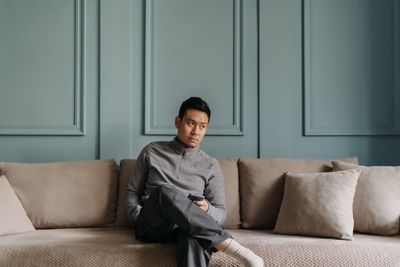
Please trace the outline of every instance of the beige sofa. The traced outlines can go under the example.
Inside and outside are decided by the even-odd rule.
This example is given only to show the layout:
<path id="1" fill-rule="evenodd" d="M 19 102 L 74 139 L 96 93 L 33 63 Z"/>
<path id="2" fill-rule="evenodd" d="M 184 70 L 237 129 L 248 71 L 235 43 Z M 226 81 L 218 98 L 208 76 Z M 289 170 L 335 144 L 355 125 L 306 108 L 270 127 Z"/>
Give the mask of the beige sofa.
<path id="1" fill-rule="evenodd" d="M 4 175 L 21 203 L 30 221 L 36 230 L 22 229 L 20 233 L 2 235 L 0 226 L 0 266 L 175 266 L 175 244 L 148 244 L 135 240 L 132 228 L 128 225 L 125 208 L 125 190 L 129 176 L 134 166 L 135 160 L 122 160 L 118 166 L 114 160 L 87 161 L 31 164 L 19 163 L 0 163 L 0 175 Z M 237 240 L 263 257 L 267 266 L 400 266 L 400 237 L 398 233 L 390 236 L 383 236 L 354 233 L 352 241 L 310 235 L 281 235 L 273 232 L 280 212 L 285 186 L 285 173 L 310 173 L 331 171 L 331 160 L 269 159 L 259 159 L 243 158 L 238 160 L 227 158 L 218 160 L 224 172 L 227 208 L 227 217 L 224 225 Z M 213 255 L 211 266 L 240 266 L 237 262 L 218 252 Z M 356 158 L 348 158 L 342 161 L 357 163 Z M 19 222 L 11 226 L 17 226 Z"/>

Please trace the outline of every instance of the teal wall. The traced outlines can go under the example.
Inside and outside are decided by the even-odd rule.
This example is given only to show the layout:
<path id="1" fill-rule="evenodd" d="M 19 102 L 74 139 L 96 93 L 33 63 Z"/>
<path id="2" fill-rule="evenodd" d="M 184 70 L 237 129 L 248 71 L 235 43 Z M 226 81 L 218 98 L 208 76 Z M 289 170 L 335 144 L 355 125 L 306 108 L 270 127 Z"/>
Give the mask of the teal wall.
<path id="1" fill-rule="evenodd" d="M 99 101 L 98 64 L 99 39 L 98 22 L 99 5 L 96 1 L 72 0 L 39 0 L 35 1 L 19 0 L 0 0 L 0 161 L 16 161 L 27 162 L 90 159 L 99 157 Z"/>
<path id="2" fill-rule="evenodd" d="M 329 158 L 356 155 L 362 164 L 400 164 L 400 141 L 399 137 L 400 109 L 400 52 L 400 18 L 399 13 L 400 1 L 348 0 L 316 0 L 290 1 L 269 0 L 260 2 L 260 145 L 262 157 L 302 157 L 313 158 L 318 157 Z"/>
<path id="3" fill-rule="evenodd" d="M 143 146 L 152 141 L 172 139 L 175 132 L 173 121 L 180 103 L 191 95 L 201 96 L 209 102 L 213 112 L 208 136 L 203 140 L 202 149 L 216 157 L 227 156 L 313 158 L 333 158 L 356 155 L 363 164 L 400 165 L 400 0 L 182 0 L 57 0 L 0 0 L 0 161 L 16 161 L 31 162 L 108 158 L 135 158 Z"/>

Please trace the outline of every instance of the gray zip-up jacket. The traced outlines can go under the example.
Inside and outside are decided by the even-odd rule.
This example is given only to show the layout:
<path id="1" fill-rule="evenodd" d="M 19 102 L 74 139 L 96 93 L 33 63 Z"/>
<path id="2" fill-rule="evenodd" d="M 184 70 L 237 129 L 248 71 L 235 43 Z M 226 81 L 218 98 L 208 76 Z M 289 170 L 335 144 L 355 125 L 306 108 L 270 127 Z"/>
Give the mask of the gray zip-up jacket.
<path id="1" fill-rule="evenodd" d="M 203 195 L 209 203 L 209 208 L 207 212 L 217 223 L 222 224 L 225 218 L 226 213 L 225 208 L 224 182 L 223 175 L 217 160 L 209 156 L 197 147 L 189 148 L 178 142 L 176 138 L 172 141 L 151 143 L 142 150 L 136 161 L 135 169 L 130 178 L 127 189 L 127 208 L 129 221 L 132 223 L 136 221 L 142 207 L 142 201 L 147 198 L 153 189 L 158 186 L 166 184 L 174 186 L 186 195 L 193 193 Z"/>

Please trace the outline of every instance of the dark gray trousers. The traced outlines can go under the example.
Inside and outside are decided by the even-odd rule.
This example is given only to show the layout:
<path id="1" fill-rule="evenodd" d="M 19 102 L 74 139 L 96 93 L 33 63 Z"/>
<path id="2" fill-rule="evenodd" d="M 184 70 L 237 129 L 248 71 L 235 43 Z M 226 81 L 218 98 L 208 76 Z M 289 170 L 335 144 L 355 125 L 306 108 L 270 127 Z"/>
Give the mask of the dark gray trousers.
<path id="1" fill-rule="evenodd" d="M 229 233 L 222 228 L 214 219 L 194 204 L 180 191 L 170 186 L 160 186 L 152 191 L 148 199 L 143 203 L 143 207 L 135 224 L 136 237 L 141 240 L 147 242 L 177 242 L 177 267 L 189 267 L 208 266 L 212 254 L 215 250 L 213 246 L 231 237 Z"/>

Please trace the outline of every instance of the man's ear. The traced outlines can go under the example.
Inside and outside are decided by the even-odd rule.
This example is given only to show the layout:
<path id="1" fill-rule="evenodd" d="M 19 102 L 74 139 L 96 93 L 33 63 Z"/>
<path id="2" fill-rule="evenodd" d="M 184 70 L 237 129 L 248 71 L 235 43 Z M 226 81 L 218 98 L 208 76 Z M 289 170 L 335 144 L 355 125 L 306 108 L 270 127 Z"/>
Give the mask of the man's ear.
<path id="1" fill-rule="evenodd" d="M 181 124 L 181 120 L 179 116 L 176 116 L 175 119 L 175 126 L 177 129 L 180 128 Z"/>

